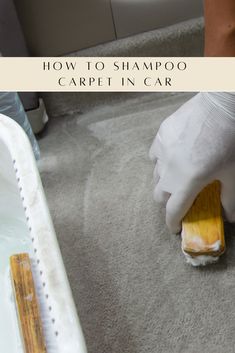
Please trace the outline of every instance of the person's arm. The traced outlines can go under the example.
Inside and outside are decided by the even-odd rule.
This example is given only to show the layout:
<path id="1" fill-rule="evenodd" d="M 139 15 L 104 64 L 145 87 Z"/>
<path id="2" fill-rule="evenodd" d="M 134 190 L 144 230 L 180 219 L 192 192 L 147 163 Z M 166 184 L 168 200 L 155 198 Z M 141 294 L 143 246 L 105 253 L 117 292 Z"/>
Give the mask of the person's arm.
<path id="1" fill-rule="evenodd" d="M 204 0 L 205 31 L 205 51 L 204 49 L 205 56 L 223 56 L 221 57 L 230 56 L 235 56 L 235 0 Z"/>

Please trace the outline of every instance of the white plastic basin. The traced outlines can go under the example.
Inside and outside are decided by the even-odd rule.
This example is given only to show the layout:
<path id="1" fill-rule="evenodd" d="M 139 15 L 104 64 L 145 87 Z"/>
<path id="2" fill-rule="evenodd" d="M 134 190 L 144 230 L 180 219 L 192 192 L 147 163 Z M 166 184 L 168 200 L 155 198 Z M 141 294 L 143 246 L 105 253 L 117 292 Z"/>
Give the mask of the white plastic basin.
<path id="1" fill-rule="evenodd" d="M 64 267 L 60 251 L 48 209 L 41 182 L 29 141 L 24 132 L 18 124 L 9 118 L 0 114 L 0 294 L 0 352 L 9 353 L 23 353 L 14 303 L 9 271 L 9 257 L 14 254 L 28 252 L 34 265 L 34 272 L 38 289 L 41 293 L 42 312 L 47 319 L 45 332 L 48 352 L 69 353 L 86 353 L 86 348 L 82 332 Z"/>

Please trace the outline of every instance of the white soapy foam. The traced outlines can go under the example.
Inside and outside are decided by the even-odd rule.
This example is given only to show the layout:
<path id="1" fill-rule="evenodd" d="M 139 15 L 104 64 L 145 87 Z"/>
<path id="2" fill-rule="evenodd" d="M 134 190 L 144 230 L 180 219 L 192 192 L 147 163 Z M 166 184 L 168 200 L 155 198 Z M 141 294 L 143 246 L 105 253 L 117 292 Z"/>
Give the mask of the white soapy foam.
<path id="1" fill-rule="evenodd" d="M 219 250 L 221 245 L 221 241 L 219 240 L 217 241 L 213 244 L 212 244 L 210 248 L 214 251 L 218 251 Z"/>
<path id="2" fill-rule="evenodd" d="M 196 250 L 200 251 L 201 248 L 205 246 L 209 249 L 208 250 L 214 251 L 218 251 L 221 245 L 221 241 L 219 240 L 218 240 L 212 244 L 209 245 L 205 243 L 203 239 L 197 235 L 193 237 L 191 241 L 194 245 L 195 252 Z"/>
<path id="3" fill-rule="evenodd" d="M 202 255 L 194 256 L 194 257 L 190 255 L 183 250 L 184 246 L 184 244 L 182 241 L 182 250 L 186 258 L 186 262 L 196 267 L 197 266 L 203 266 L 217 262 L 219 258 L 219 256 Z M 200 251 L 200 250 L 205 244 L 205 243 L 202 238 L 197 235 L 195 235 L 191 240 L 194 246 L 195 251 Z M 208 250 L 213 251 L 217 251 L 219 250 L 221 245 L 221 241 L 217 239 L 217 241 L 209 246 L 207 244 Z M 184 242 L 184 237 L 182 237 L 182 238 Z"/>
<path id="4" fill-rule="evenodd" d="M 206 265 L 214 263 L 218 261 L 219 257 L 220 256 L 214 257 L 216 256 L 202 255 L 201 255 L 193 257 L 183 251 L 184 254 L 186 259 L 186 262 L 195 267 L 202 266 L 206 266 Z"/>

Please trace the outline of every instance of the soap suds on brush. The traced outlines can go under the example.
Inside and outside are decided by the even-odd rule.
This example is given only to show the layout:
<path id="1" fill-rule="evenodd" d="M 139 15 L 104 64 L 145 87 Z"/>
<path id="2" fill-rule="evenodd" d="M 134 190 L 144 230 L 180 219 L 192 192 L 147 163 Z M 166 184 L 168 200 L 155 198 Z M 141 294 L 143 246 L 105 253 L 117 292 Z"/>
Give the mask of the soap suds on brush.
<path id="1" fill-rule="evenodd" d="M 206 265 L 214 263 L 218 261 L 219 257 L 218 255 L 217 257 L 213 256 L 201 255 L 193 257 L 183 251 L 184 254 L 186 259 L 186 262 L 195 267 L 202 266 L 206 266 Z"/>
<path id="2" fill-rule="evenodd" d="M 184 242 L 182 242 L 182 250 L 185 256 L 186 260 L 186 262 L 190 264 L 195 267 L 200 266 L 204 266 L 217 262 L 219 258 L 219 256 L 202 255 L 194 256 L 194 257 L 190 255 L 183 250 L 184 248 Z M 191 243 L 192 241 L 192 246 L 196 251 L 200 251 L 203 246 L 204 248 L 205 244 L 202 238 L 196 235 L 192 238 Z M 216 251 L 215 252 L 219 250 L 221 245 L 221 241 L 217 239 L 217 241 L 209 246 L 207 244 L 208 250 L 212 251 Z M 184 236 L 183 239 L 184 241 Z"/>

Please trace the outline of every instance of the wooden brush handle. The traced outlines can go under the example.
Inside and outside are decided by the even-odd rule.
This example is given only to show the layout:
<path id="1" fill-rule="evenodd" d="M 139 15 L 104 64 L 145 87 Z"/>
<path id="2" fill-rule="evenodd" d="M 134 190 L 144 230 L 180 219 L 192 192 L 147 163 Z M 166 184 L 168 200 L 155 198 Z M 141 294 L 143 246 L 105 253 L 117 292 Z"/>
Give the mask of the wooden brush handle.
<path id="1" fill-rule="evenodd" d="M 206 255 L 213 256 L 220 256 L 225 250 L 224 230 L 222 216 L 222 209 L 220 199 L 220 182 L 215 181 L 202 190 L 195 200 L 192 206 L 182 221 L 182 250 L 186 253 L 192 256 Z"/>
<path id="2" fill-rule="evenodd" d="M 24 345 L 25 353 L 47 353 L 46 349 L 45 342 L 43 334 L 42 324 L 40 316 L 39 304 L 36 295 L 36 291 L 35 289 L 29 256 L 28 254 L 20 254 L 11 256 L 10 261 L 11 274 L 14 290 L 16 304 L 22 337 Z"/>

